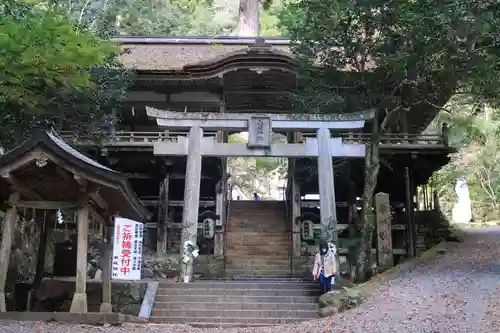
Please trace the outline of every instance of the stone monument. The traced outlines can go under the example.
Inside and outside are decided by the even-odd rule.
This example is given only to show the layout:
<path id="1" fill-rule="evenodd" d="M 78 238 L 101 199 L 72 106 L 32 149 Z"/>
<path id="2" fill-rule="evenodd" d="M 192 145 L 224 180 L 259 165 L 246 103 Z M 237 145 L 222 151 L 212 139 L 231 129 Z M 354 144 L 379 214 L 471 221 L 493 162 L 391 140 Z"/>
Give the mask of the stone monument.
<path id="1" fill-rule="evenodd" d="M 454 223 L 469 223 L 472 218 L 472 210 L 471 203 L 467 181 L 465 178 L 462 177 L 457 179 L 455 189 L 457 196 L 457 201 L 454 206 L 452 212 L 452 218 Z"/>

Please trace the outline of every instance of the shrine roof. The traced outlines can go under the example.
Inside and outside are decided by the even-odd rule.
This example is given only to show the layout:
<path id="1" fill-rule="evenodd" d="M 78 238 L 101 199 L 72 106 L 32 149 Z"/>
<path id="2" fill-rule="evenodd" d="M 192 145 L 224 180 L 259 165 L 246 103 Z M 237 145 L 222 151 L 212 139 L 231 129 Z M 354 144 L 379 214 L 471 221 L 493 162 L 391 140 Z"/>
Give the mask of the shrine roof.
<path id="1" fill-rule="evenodd" d="M 39 130 L 29 139 L 15 148 L 0 156 L 0 197 L 4 199 L 13 191 L 18 190 L 24 199 L 40 201 L 77 201 L 82 189 L 74 176 L 82 177 L 88 185 L 88 190 L 97 193 L 105 202 L 108 207 L 107 213 L 114 214 L 139 221 L 150 219 L 150 213 L 142 204 L 131 187 L 126 175 L 102 165 L 81 153 L 69 145 L 54 132 L 50 130 Z"/>
<path id="2" fill-rule="evenodd" d="M 293 62 L 293 56 L 289 50 L 290 40 L 283 38 L 273 38 L 215 37 L 129 37 L 117 37 L 113 39 L 120 43 L 124 52 L 121 57 L 122 63 L 127 67 L 139 70 L 181 71 L 187 69 L 186 66 L 201 65 L 206 65 L 219 62 L 232 56 L 248 55 L 248 51 L 257 48 L 265 49 L 268 56 L 274 55 L 278 57 L 288 58 Z"/>
<path id="3" fill-rule="evenodd" d="M 205 37 L 121 36 L 113 38 L 122 46 L 121 62 L 127 67 L 137 71 L 136 85 L 142 88 L 159 91 L 188 90 L 195 90 L 200 87 L 224 90 L 227 110 L 237 111 L 250 108 L 254 110 L 275 110 L 279 112 L 293 108 L 293 100 L 284 93 L 297 85 L 295 59 L 290 49 L 291 43 L 289 39 L 283 38 L 237 37 Z M 434 118 L 439 110 L 425 106 L 425 110 L 419 110 L 412 113 L 408 122 L 410 127 L 408 131 L 412 133 L 421 133 Z M 353 75 L 349 68 L 339 69 L 339 72 L 348 73 L 349 77 Z M 242 93 L 252 89 L 258 92 Z M 265 69 L 263 74 L 259 69 Z"/>

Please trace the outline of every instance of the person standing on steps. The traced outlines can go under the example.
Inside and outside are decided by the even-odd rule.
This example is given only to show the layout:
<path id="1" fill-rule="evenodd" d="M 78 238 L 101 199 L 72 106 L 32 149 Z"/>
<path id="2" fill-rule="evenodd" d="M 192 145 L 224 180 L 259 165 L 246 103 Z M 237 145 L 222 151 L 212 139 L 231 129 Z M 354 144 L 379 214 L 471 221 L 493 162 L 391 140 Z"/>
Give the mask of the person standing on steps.
<path id="1" fill-rule="evenodd" d="M 319 280 L 320 284 L 324 287 L 324 291 L 327 292 L 331 291 L 332 285 L 335 281 L 335 277 L 338 271 L 336 256 L 333 246 L 329 246 L 328 242 L 322 241 L 319 245 L 319 252 L 316 254 L 312 273 L 315 281 Z"/>

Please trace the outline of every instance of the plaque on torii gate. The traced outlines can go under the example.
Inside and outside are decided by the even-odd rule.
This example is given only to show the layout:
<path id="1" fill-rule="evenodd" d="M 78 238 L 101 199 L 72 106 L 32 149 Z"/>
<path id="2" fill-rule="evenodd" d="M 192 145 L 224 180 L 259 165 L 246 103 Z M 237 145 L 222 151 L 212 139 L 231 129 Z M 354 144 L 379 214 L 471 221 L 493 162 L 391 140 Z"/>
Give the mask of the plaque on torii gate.
<path id="1" fill-rule="evenodd" d="M 268 149 L 271 147 L 272 133 L 272 122 L 270 117 L 262 116 L 253 116 L 249 119 L 248 132 L 248 148 L 252 149 L 255 148 L 264 148 Z"/>
<path id="2" fill-rule="evenodd" d="M 201 180 L 201 164 L 202 156 L 224 157 L 245 157 L 256 156 L 279 157 L 316 157 L 318 161 L 318 175 L 321 223 L 323 227 L 336 229 L 337 218 L 335 201 L 334 182 L 333 157 L 364 157 L 366 153 L 365 145 L 361 143 L 343 143 L 341 137 L 333 138 L 331 131 L 346 131 L 363 128 L 366 120 L 373 119 L 375 112 L 371 110 L 356 113 L 337 115 L 285 114 L 214 113 L 189 113 L 165 111 L 146 107 L 148 116 L 155 118 L 159 127 L 170 129 L 189 129 L 189 136 L 178 138 L 176 142 L 159 142 L 154 144 L 154 154 L 165 156 L 187 156 L 182 227 L 182 242 L 189 241 L 196 243 L 198 211 L 199 207 L 199 191 Z M 216 143 L 213 137 L 203 137 L 203 130 L 249 131 L 249 143 Z M 306 138 L 305 143 L 271 143 L 273 129 L 293 131 L 316 131 L 316 138 Z M 192 279 L 193 271 L 192 262 L 188 262 L 182 273 L 188 280 Z M 336 242 L 336 232 L 334 236 Z"/>

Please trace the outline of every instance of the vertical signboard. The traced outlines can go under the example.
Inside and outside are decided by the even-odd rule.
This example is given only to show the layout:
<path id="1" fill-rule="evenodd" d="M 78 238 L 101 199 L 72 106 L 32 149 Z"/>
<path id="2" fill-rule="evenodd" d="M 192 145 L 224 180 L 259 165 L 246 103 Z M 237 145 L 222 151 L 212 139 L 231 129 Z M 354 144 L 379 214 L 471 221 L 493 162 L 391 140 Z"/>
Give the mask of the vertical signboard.
<path id="1" fill-rule="evenodd" d="M 140 280 L 141 276 L 142 258 L 143 224 L 132 220 L 119 217 L 116 216 L 113 240 L 112 280 Z"/>
<path id="2" fill-rule="evenodd" d="M 255 116 L 250 118 L 249 125 L 248 148 L 269 148 L 271 144 L 272 130 L 272 126 L 270 117 L 262 116 Z"/>

